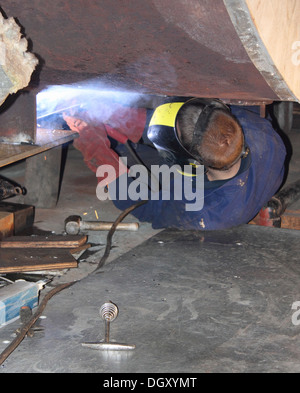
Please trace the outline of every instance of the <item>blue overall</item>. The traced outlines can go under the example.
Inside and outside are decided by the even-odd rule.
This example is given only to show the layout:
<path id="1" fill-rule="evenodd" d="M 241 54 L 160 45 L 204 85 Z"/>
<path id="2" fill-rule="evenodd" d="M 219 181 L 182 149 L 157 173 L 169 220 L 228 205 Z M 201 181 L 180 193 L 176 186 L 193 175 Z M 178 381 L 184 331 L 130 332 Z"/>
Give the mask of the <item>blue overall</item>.
<path id="1" fill-rule="evenodd" d="M 223 229 L 247 223 L 257 215 L 260 210 L 278 190 L 283 180 L 285 169 L 284 165 L 286 154 L 286 150 L 283 142 L 279 135 L 275 132 L 269 120 L 261 117 L 251 108 L 232 106 L 231 110 L 241 124 L 244 132 L 246 144 L 250 150 L 247 165 L 234 177 L 228 180 L 219 182 L 205 182 L 204 189 L 204 204 L 202 209 L 198 211 L 186 211 L 186 204 L 191 202 L 184 194 L 182 200 L 175 200 L 172 194 L 169 201 L 162 198 L 155 200 L 149 199 L 147 203 L 137 208 L 131 213 L 142 222 L 151 222 L 153 228 L 171 228 L 205 230 L 212 230 Z M 137 202 L 129 199 L 124 201 L 117 200 L 113 201 L 119 209 L 123 210 Z M 173 187 L 170 187 L 172 193 Z"/>

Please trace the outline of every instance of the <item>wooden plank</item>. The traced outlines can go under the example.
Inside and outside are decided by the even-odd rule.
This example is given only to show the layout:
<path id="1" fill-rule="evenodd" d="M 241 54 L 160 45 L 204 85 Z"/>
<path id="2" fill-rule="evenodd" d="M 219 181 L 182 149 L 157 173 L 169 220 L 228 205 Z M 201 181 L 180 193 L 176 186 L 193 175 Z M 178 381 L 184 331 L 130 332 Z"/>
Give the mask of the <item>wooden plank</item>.
<path id="1" fill-rule="evenodd" d="M 280 228 L 287 229 L 289 229 L 300 230 L 300 210 L 286 210 L 282 216 L 281 217 L 281 223 Z M 258 215 L 251 220 L 248 224 L 254 225 L 269 226 L 273 226 L 273 224 L 272 220 L 264 219 L 264 217 L 262 217 L 260 213 Z"/>
<path id="2" fill-rule="evenodd" d="M 282 217 L 281 218 L 281 228 L 286 228 L 300 230 L 300 210 L 286 210 Z"/>
<path id="3" fill-rule="evenodd" d="M 299 0 L 245 0 L 258 32 L 267 50 L 279 72 L 296 97 L 300 100 L 300 95 L 299 60 L 299 41 L 300 27 L 299 23 L 300 17 L 300 4 Z"/>
<path id="4" fill-rule="evenodd" d="M 19 248 L 23 249 L 28 248 L 64 248 L 69 249 L 81 247 L 86 244 L 87 236 L 82 236 L 70 235 L 66 236 L 62 235 L 52 235 L 50 236 L 13 236 L 3 240 L 0 243 L 0 248 Z"/>
<path id="5" fill-rule="evenodd" d="M 20 233 L 26 229 L 31 228 L 34 222 L 35 209 L 34 206 L 25 204 L 6 202 L 0 202 L 0 212 L 12 213 L 14 217 L 14 226 L 12 235 L 16 235 Z"/>
<path id="6" fill-rule="evenodd" d="M 23 272 L 46 270 L 53 270 L 71 268 L 76 268 L 78 264 L 77 260 L 72 256 L 68 250 L 64 249 L 0 249 L 0 273 Z"/>
<path id="7" fill-rule="evenodd" d="M 299 93 L 297 80 L 298 72 L 296 65 L 293 61 L 293 56 L 298 54 L 296 49 L 293 55 L 292 46 L 298 40 L 297 35 L 287 34 L 287 30 L 297 32 L 299 24 L 299 8 L 296 0 L 285 1 L 281 0 L 223 0 L 231 19 L 233 25 L 250 59 L 260 73 L 273 91 L 279 97 L 274 101 L 299 101 Z M 264 35 L 271 26 L 271 32 L 270 36 L 271 48 L 266 41 Z M 277 53 L 280 57 L 275 59 L 273 49 L 276 47 L 281 48 Z M 292 73 L 294 81 L 291 82 L 287 75 Z M 285 68 L 290 69 L 290 73 L 283 72 Z M 256 10 L 258 6 L 261 10 Z M 279 62 L 282 67 L 278 67 Z M 293 42 L 289 41 L 294 38 Z"/>
<path id="8" fill-rule="evenodd" d="M 72 255 L 74 255 L 81 252 L 86 250 L 91 247 L 91 244 L 89 243 L 87 243 L 79 247 L 75 248 L 73 248 L 69 250 Z"/>
<path id="9" fill-rule="evenodd" d="M 37 128 L 36 143 L 35 145 L 29 145 L 19 144 L 17 145 L 5 143 L 0 143 L 0 167 L 4 166 L 35 155 L 57 146 L 64 144 L 71 141 L 80 135 L 76 132 L 65 130 L 52 130 Z"/>
<path id="10" fill-rule="evenodd" d="M 10 212 L 0 211 L 0 240 L 8 236 L 12 236 L 14 231 L 14 214 Z"/>

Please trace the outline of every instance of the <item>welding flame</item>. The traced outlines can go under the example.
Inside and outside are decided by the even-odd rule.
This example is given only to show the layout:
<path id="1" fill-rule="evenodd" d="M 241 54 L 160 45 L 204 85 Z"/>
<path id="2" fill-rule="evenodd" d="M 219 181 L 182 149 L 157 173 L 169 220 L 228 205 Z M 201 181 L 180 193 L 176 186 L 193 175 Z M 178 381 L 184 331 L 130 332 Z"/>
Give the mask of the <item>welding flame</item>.
<path id="1" fill-rule="evenodd" d="M 125 106 L 135 106 L 138 101 L 144 96 L 143 94 L 129 91 L 111 89 L 98 82 L 89 81 L 82 83 L 70 85 L 58 85 L 50 86 L 38 93 L 36 98 L 37 112 L 37 120 L 44 119 L 52 115 L 66 113 L 71 116 L 75 115 L 83 111 L 88 112 L 90 119 L 99 122 L 104 122 L 112 116 L 116 107 L 110 104 L 119 104 Z"/>

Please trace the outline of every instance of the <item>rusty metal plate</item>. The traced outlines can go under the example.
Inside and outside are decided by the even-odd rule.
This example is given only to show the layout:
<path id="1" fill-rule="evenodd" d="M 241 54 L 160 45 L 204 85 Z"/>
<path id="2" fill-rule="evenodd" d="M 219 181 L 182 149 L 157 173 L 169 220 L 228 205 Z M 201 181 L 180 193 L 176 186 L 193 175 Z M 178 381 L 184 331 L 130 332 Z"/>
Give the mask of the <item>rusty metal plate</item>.
<path id="1" fill-rule="evenodd" d="M 0 110 L 0 142 L 14 143 L 18 144 L 21 143 L 30 144 L 35 143 L 36 139 L 36 97 L 34 93 L 30 92 L 20 92 L 9 96 L 1 107 Z"/>
<path id="2" fill-rule="evenodd" d="M 163 0 L 131 1 L 116 0 L 86 1 L 78 0 L 66 1 L 54 0 L 50 2 L 34 0 L 14 0 L 6 3 L 2 8 L 6 15 L 16 17 L 24 29 L 25 36 L 31 43 L 31 50 L 40 58 L 40 66 L 33 76 L 33 81 L 40 87 L 50 84 L 62 84 L 80 81 L 96 77 L 107 84 L 149 94 L 214 97 L 247 100 L 274 100 L 278 98 L 255 67 L 249 58 L 233 26 L 222 0 Z"/>

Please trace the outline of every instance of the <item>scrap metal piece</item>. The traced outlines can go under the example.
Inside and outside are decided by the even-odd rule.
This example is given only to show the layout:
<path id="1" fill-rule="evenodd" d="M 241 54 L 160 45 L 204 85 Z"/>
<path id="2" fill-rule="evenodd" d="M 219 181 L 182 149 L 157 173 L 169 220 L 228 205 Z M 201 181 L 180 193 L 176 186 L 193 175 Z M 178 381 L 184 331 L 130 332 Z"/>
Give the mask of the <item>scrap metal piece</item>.
<path id="1" fill-rule="evenodd" d="M 266 206 L 263 207 L 253 221 L 256 225 L 275 227 L 280 228 L 282 223 L 282 219 L 285 212 L 287 208 L 295 202 L 300 199 L 300 179 L 288 185 L 283 188 L 276 194 L 270 199 Z"/>
<path id="2" fill-rule="evenodd" d="M 17 144 L 35 144 L 37 135 L 36 130 L 36 126 L 37 122 L 36 117 L 36 96 L 34 92 L 30 91 L 20 91 L 12 96 L 9 96 L 0 108 L 0 143 Z"/>
<path id="3" fill-rule="evenodd" d="M 31 53 L 27 51 L 28 42 L 21 34 L 21 28 L 12 17 L 7 19 L 3 17 L 0 12 L 0 106 L 4 102 L 9 94 L 15 93 L 29 84 L 31 76 L 39 60 Z"/>
<path id="4" fill-rule="evenodd" d="M 14 332 L 18 335 L 22 334 L 21 333 L 22 327 L 26 325 L 31 319 L 33 315 L 32 310 L 29 306 L 22 306 L 20 309 L 20 318 L 22 325 L 23 326 L 19 328 Z M 26 335 L 28 336 L 26 337 L 32 337 L 34 336 L 34 332 L 41 331 L 45 330 L 44 329 L 43 327 L 39 327 L 33 326 L 33 327 L 29 329 Z"/>
<path id="5" fill-rule="evenodd" d="M 26 191 L 25 190 L 24 188 L 14 184 L 6 180 L 0 178 L 0 200 L 7 198 L 11 196 L 20 195 L 24 195 Z"/>
<path id="6" fill-rule="evenodd" d="M 135 349 L 135 345 L 131 345 L 119 343 L 115 343 L 109 342 L 111 343 L 101 342 L 94 342 L 96 343 L 90 342 L 92 343 L 82 343 L 82 346 L 88 348 L 100 350 L 113 350 L 117 351 L 124 350 L 131 350 Z"/>
<path id="7" fill-rule="evenodd" d="M 281 216 L 283 214 L 287 207 L 288 207 L 295 202 L 300 199 L 300 179 L 286 186 L 275 195 L 274 195 L 268 203 L 268 207 L 273 209 L 276 213 L 277 216 Z"/>
<path id="8" fill-rule="evenodd" d="M 122 350 L 131 350 L 135 349 L 135 345 L 131 345 L 122 343 L 114 342 L 110 342 L 110 323 L 115 320 L 118 315 L 119 311 L 117 305 L 111 302 L 103 304 L 100 309 L 100 315 L 105 322 L 105 337 L 104 341 L 100 342 L 88 342 L 82 343 L 83 347 L 100 350 L 113 350 L 117 351 Z"/>
<path id="9" fill-rule="evenodd" d="M 35 103 L 35 96 L 26 91 L 25 95 L 18 91 L 28 86 L 33 72 L 38 63 L 38 59 L 31 53 L 27 51 L 28 43 L 21 33 L 21 28 L 12 17 L 7 19 L 3 17 L 0 11 L 0 107 L 6 101 L 2 107 L 0 113 L 0 141 L 10 143 L 35 143 L 36 124 Z M 14 96 L 9 95 L 19 92 Z"/>

